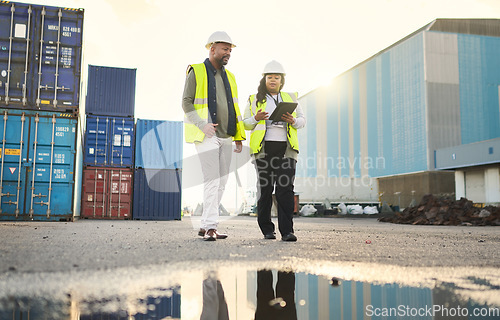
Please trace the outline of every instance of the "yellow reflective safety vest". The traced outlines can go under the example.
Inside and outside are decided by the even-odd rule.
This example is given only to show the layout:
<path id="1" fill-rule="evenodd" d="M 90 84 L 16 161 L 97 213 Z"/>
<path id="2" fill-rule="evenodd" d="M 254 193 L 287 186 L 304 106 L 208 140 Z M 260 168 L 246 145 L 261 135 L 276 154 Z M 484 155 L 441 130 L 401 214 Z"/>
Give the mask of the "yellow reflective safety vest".
<path id="1" fill-rule="evenodd" d="M 194 107 L 200 118 L 208 121 L 208 81 L 206 68 L 204 63 L 196 64 L 188 66 L 187 74 L 192 68 L 195 73 L 196 83 L 196 89 L 194 103 Z M 241 141 L 246 139 L 244 126 L 239 108 L 236 82 L 233 74 L 226 69 L 226 72 L 230 86 L 236 115 L 236 132 L 233 137 L 233 141 Z M 185 142 L 189 143 L 202 142 L 205 136 L 205 134 L 196 125 L 189 122 L 185 116 L 184 127 Z"/>
<path id="2" fill-rule="evenodd" d="M 260 152 L 262 148 L 262 143 L 264 139 L 266 131 L 266 125 L 265 120 L 260 120 L 256 125 L 252 131 L 251 129 L 250 142 L 250 148 L 252 153 L 255 154 Z M 292 149 L 298 152 L 299 148 L 297 133 L 297 129 L 295 129 L 292 125 L 287 123 L 287 137 L 289 145 Z M 250 102 L 250 109 L 253 117 L 258 111 L 265 111 L 266 109 L 267 101 L 262 103 L 257 104 L 256 100 L 256 94 L 250 96 L 249 100 Z M 295 92 L 293 93 L 280 92 L 281 97 L 283 102 L 297 102 L 298 93 Z M 296 118 L 296 113 L 295 111 L 291 114 Z"/>

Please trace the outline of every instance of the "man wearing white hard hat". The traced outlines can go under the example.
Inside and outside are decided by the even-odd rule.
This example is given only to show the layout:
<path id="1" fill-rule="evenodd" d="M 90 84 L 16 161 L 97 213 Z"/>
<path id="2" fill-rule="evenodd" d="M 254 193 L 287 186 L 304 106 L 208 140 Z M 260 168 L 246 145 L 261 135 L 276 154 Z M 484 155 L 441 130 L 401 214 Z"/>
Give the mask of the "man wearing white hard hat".
<path id="1" fill-rule="evenodd" d="M 209 57 L 202 63 L 188 65 L 183 97 L 183 102 L 185 130 L 185 139 L 187 143 L 194 143 L 201 163 L 204 183 L 203 209 L 200 229 L 198 233 L 205 241 L 214 241 L 218 239 L 224 239 L 228 236 L 217 231 L 220 204 L 227 180 L 231 161 L 232 141 L 236 142 L 234 152 L 240 153 L 242 149 L 242 142 L 245 138 L 244 127 L 238 104 L 237 86 L 234 75 L 225 68 L 231 55 L 232 50 L 235 46 L 230 37 L 223 30 L 212 33 L 205 46 L 209 51 Z"/>
<path id="2" fill-rule="evenodd" d="M 257 209 L 259 226 L 265 239 L 276 239 L 274 224 L 271 219 L 272 195 L 275 191 L 278 210 L 278 227 L 283 241 L 297 241 L 293 227 L 294 199 L 294 182 L 296 165 L 299 149 L 297 131 L 305 126 L 306 122 L 304 114 L 297 100 L 298 96 L 297 92 L 281 92 L 285 82 L 285 70 L 279 62 L 273 60 L 264 67 L 257 94 L 250 95 L 246 109 L 244 122 L 246 130 L 251 130 L 250 145 L 253 160 L 257 170 L 258 180 L 257 184 L 258 194 Z M 292 112 L 285 112 L 280 119 L 269 120 L 270 116 L 282 101 L 296 107 Z"/>

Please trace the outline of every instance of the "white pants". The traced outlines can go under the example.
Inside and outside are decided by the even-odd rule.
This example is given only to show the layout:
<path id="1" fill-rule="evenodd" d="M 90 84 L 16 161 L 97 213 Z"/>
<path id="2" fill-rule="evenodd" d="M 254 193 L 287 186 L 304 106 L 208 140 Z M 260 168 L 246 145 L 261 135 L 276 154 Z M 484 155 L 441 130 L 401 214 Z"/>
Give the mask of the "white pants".
<path id="1" fill-rule="evenodd" d="M 205 137 L 203 142 L 195 144 L 201 164 L 204 182 L 203 211 L 201 219 L 201 228 L 206 230 L 213 229 L 217 229 L 220 203 L 224 192 L 228 177 L 230 164 L 231 164 L 232 138 L 219 138 L 215 135 L 210 138 Z"/>

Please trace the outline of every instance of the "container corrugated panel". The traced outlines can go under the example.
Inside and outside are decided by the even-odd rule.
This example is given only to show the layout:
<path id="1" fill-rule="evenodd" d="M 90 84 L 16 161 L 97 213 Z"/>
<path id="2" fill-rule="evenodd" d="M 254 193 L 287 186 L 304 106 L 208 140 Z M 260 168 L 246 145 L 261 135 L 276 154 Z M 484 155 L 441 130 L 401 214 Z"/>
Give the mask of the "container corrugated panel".
<path id="1" fill-rule="evenodd" d="M 157 297 L 149 296 L 145 298 L 140 298 L 141 302 L 146 304 L 147 306 L 145 313 L 131 313 L 130 311 L 124 310 L 114 313 L 93 313 L 90 315 L 81 314 L 79 318 L 81 320 L 101 320 L 105 319 L 122 320 L 134 319 L 137 320 L 162 319 L 181 319 L 181 300 L 180 287 L 175 287 L 172 291 L 172 295 L 167 297 Z"/>
<path id="2" fill-rule="evenodd" d="M 119 117 L 97 116 L 87 115 L 84 153 L 84 165 L 119 167 L 134 167 L 135 137 L 134 130 L 134 118 Z"/>
<path id="3" fill-rule="evenodd" d="M 84 13 L 83 9 L 74 9 L 1 1 L 0 8 L 0 107 L 78 113 L 81 71 L 82 49 L 83 19 Z"/>
<path id="4" fill-rule="evenodd" d="M 182 169 L 183 143 L 183 121 L 169 121 L 153 120 L 137 119 L 136 128 L 136 151 L 135 168 L 162 169 Z"/>
<path id="5" fill-rule="evenodd" d="M 11 109 L 0 109 L 3 118 L 0 122 L 0 133 L 3 137 L 3 141 L 0 145 L 2 149 L 0 163 L 1 168 L 0 183 L 2 192 L 0 196 L 1 209 L 0 220 L 35 220 L 50 221 L 73 220 L 74 184 L 74 179 L 77 118 L 62 113 L 27 111 Z"/>
<path id="6" fill-rule="evenodd" d="M 112 67 L 89 65 L 88 72 L 87 94 L 86 101 L 86 114 L 126 117 L 134 117 L 135 103 L 136 73 L 136 69 L 132 69 Z"/>
<path id="7" fill-rule="evenodd" d="M 133 183 L 133 169 L 127 168 L 91 167 L 85 167 L 83 170 L 83 178 L 81 218 L 102 219 L 129 219 L 132 217 Z"/>
<path id="8" fill-rule="evenodd" d="M 134 180 L 134 191 L 133 214 L 133 219 L 146 220 L 181 220 L 182 172 L 180 169 L 175 170 L 157 169 L 145 169 L 139 168 L 135 169 Z"/>

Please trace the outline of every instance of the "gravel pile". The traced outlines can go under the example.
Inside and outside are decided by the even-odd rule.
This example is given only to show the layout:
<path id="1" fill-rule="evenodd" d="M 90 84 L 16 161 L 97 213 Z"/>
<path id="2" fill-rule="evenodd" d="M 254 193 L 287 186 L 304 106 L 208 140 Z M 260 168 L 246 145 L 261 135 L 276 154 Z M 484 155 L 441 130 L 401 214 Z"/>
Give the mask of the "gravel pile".
<path id="1" fill-rule="evenodd" d="M 378 218 L 382 222 L 388 222 L 402 224 L 425 225 L 463 225 L 486 226 L 500 226 L 500 207 L 492 206 L 487 206 L 483 208 L 475 207 L 473 202 L 464 198 L 457 200 L 446 198 L 437 198 L 430 194 L 424 196 L 419 204 L 414 207 L 408 207 L 402 212 L 396 212 L 395 214 Z"/>

